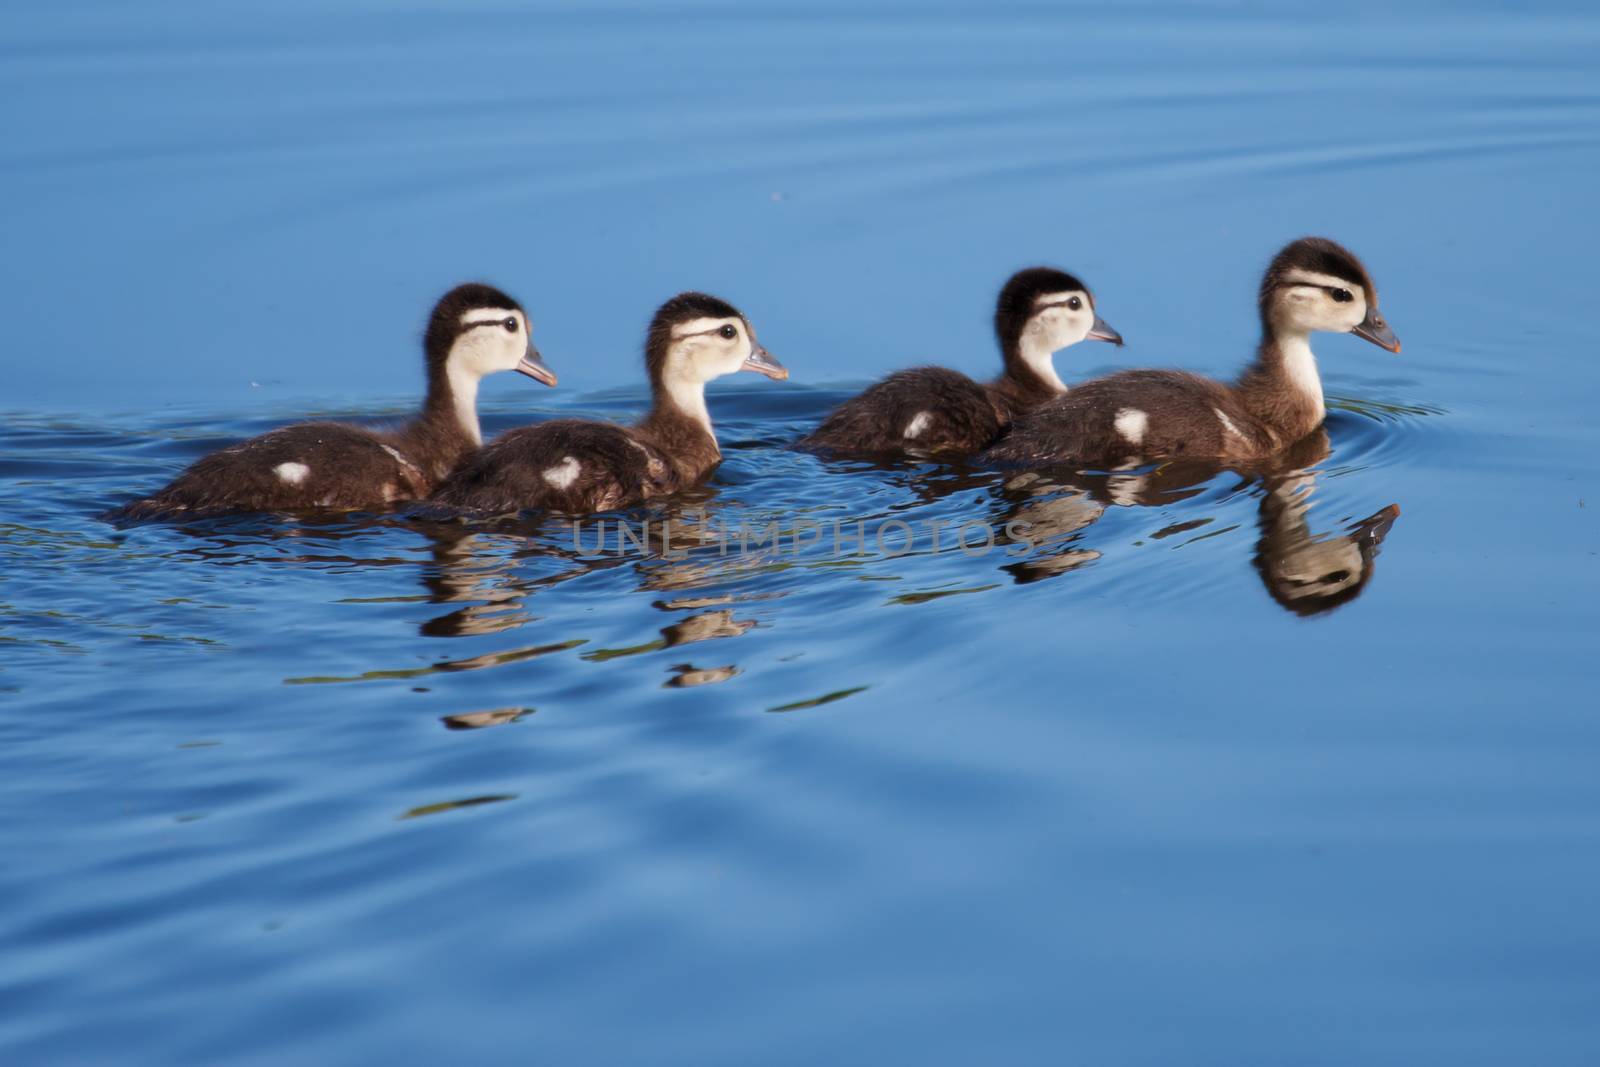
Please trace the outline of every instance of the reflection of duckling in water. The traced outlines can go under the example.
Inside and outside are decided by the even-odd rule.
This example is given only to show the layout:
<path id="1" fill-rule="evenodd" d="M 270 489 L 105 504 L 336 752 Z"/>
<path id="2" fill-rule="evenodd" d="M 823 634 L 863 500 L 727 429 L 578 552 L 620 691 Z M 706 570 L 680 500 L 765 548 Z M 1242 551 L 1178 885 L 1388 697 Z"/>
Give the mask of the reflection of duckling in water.
<path id="1" fill-rule="evenodd" d="M 1007 524 L 1017 524 L 1042 552 L 1004 567 L 1019 584 L 1054 576 L 1101 558 L 1101 552 L 1077 544 L 1081 533 L 1098 521 L 1108 506 L 1165 506 L 1198 494 L 1218 474 L 1230 469 L 1250 480 L 1261 478 L 1265 489 L 1257 516 L 1260 534 L 1254 563 L 1271 596 L 1283 607 L 1303 616 L 1329 611 L 1353 599 L 1370 580 L 1377 551 L 1399 513 L 1399 505 L 1390 505 L 1334 537 L 1312 534 L 1307 518 L 1316 479 L 1311 467 L 1327 458 L 1331 450 L 1327 434 L 1320 430 L 1285 452 L 1278 467 L 1228 468 L 1201 462 L 1169 463 L 1147 471 L 1088 475 L 1023 472 L 1008 479 L 1003 490 L 1014 499 Z"/>
<path id="2" fill-rule="evenodd" d="M 693 615 L 663 629 L 664 647 L 671 647 L 719 638 L 740 636 L 755 626 L 756 621 L 735 619 L 730 608 Z"/>
<path id="3" fill-rule="evenodd" d="M 1222 470 L 1216 465 L 1190 461 L 1168 463 L 1147 471 L 1116 471 L 1104 474 L 1020 472 L 1006 479 L 1002 492 L 1016 502 L 1007 515 L 1006 528 L 1023 534 L 1036 551 L 1029 558 L 1004 566 L 1018 584 L 1056 576 L 1102 558 L 1099 550 L 1084 548 L 1051 548 L 1058 545 L 1076 543 L 1078 535 L 1100 519 L 1107 507 L 1159 506 L 1172 504 L 1202 492 L 1203 484 Z"/>
<path id="4" fill-rule="evenodd" d="M 1093 525 L 1104 514 L 1105 506 L 1084 491 L 1058 483 L 1032 472 L 1025 472 L 1008 480 L 1003 488 L 1009 493 L 1025 493 L 1029 497 L 1010 512 L 1005 527 L 1025 532 L 1030 542 L 1036 546 L 1056 544 Z M 1099 559 L 1102 553 L 1091 549 L 1050 550 L 1005 567 L 1019 584 L 1063 573 Z"/>
<path id="5" fill-rule="evenodd" d="M 740 636 L 758 625 L 754 619 L 735 619 L 731 608 L 690 616 L 660 630 L 661 638 L 647 643 L 629 647 L 596 649 L 582 654 L 580 658 L 592 662 L 602 662 L 612 659 L 641 654 L 708 640 Z"/>
<path id="6" fill-rule="evenodd" d="M 739 667 L 731 665 L 709 668 L 697 668 L 688 663 L 675 665 L 670 669 L 676 674 L 662 685 L 667 688 L 685 688 L 717 683 L 728 680 L 739 673 Z"/>
<path id="7" fill-rule="evenodd" d="M 624 564 L 625 558 L 581 557 L 561 546 L 536 537 L 539 527 L 534 523 L 519 534 L 507 530 L 474 531 L 456 525 L 419 523 L 415 526 L 433 542 L 431 564 L 423 568 L 422 582 L 431 603 L 463 605 L 454 610 L 420 624 L 419 632 L 426 637 L 461 637 L 503 632 L 533 621 L 536 617 L 526 610 L 526 600 L 537 592 L 593 572 Z M 521 573 L 523 563 L 542 557 L 568 565 L 557 571 L 530 577 Z"/>
<path id="8" fill-rule="evenodd" d="M 1261 533 L 1254 563 L 1268 591 L 1281 606 L 1303 617 L 1330 611 L 1356 597 L 1371 578 L 1378 549 L 1401 511 L 1395 503 L 1356 523 L 1343 534 L 1329 537 L 1312 534 L 1307 519 L 1315 478 L 1308 472 L 1281 479 L 1269 486 L 1260 508 Z"/>
<path id="9" fill-rule="evenodd" d="M 511 723 L 533 713 L 534 709 L 521 707 L 507 707 L 476 712 L 460 713 L 442 716 L 441 721 L 448 730 L 456 730 L 479 729 Z"/>

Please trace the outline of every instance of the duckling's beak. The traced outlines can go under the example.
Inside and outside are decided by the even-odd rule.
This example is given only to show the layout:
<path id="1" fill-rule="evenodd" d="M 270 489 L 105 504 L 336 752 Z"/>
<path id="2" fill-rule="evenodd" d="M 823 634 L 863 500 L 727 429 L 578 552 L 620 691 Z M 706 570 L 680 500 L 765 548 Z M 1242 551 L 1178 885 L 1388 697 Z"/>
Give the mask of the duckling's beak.
<path id="1" fill-rule="evenodd" d="M 1401 344 L 1396 335 L 1375 307 L 1369 306 L 1364 320 L 1352 329 L 1353 334 L 1396 354 L 1401 351 Z"/>
<path id="2" fill-rule="evenodd" d="M 548 386 L 557 386 L 557 375 L 543 360 L 537 349 L 530 343 L 527 347 L 524 357 L 514 369 L 519 373 L 526 375 Z"/>
<path id="3" fill-rule="evenodd" d="M 1124 340 L 1120 334 L 1100 317 L 1096 315 L 1092 326 L 1085 339 L 1110 342 L 1120 347 L 1124 345 Z"/>
<path id="4" fill-rule="evenodd" d="M 752 344 L 751 352 L 742 365 L 741 370 L 756 372 L 777 380 L 787 379 L 789 373 L 787 369 L 767 352 L 764 347 L 758 344 Z"/>

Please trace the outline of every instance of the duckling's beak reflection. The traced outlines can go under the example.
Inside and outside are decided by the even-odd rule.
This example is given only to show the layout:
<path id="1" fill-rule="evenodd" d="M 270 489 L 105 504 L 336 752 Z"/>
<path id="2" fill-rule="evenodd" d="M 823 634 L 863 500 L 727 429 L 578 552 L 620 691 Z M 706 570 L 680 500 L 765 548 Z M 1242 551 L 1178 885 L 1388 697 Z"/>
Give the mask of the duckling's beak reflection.
<path id="1" fill-rule="evenodd" d="M 1372 549 L 1382 542 L 1401 513 L 1399 504 L 1391 504 L 1373 515 L 1356 524 L 1353 528 L 1359 542 Z"/>
<path id="2" fill-rule="evenodd" d="M 758 344 L 753 344 L 751 352 L 742 365 L 740 369 L 760 373 L 774 379 L 780 380 L 787 379 L 789 373 L 787 369 L 767 352 L 764 347 Z"/>
<path id="3" fill-rule="evenodd" d="M 1401 344 L 1396 335 L 1376 308 L 1369 306 L 1364 320 L 1352 329 L 1353 334 L 1396 354 L 1401 351 Z"/>
<path id="4" fill-rule="evenodd" d="M 1090 340 L 1107 341 L 1123 347 L 1124 341 L 1121 335 L 1101 318 L 1096 314 L 1092 327 L 1085 337 Z"/>
<path id="5" fill-rule="evenodd" d="M 527 348 L 524 356 L 515 369 L 518 373 L 526 375 L 548 386 L 557 386 L 557 377 L 555 373 L 543 360 L 537 349 L 530 343 Z"/>

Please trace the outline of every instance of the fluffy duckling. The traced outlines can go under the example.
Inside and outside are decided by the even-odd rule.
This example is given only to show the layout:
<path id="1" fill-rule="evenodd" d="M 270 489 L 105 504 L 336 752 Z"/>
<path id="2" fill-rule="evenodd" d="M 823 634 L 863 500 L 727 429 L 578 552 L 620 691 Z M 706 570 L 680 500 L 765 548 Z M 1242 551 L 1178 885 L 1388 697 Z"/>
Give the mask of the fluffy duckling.
<path id="1" fill-rule="evenodd" d="M 1237 463 L 1270 456 L 1313 431 L 1325 418 L 1325 406 L 1317 364 L 1308 340 L 1312 331 L 1349 332 L 1396 353 L 1401 344 L 1379 311 L 1377 291 L 1367 271 L 1352 253 L 1329 239 L 1310 237 L 1291 242 L 1276 255 L 1265 273 L 1258 296 L 1263 335 L 1254 361 L 1232 385 L 1175 370 L 1133 370 L 1086 382 L 1019 419 L 1009 435 L 978 458 L 983 462 L 1015 467 L 1067 463 L 1108 467 L 1155 458 L 1190 457 Z"/>
<path id="2" fill-rule="evenodd" d="M 434 307 L 424 338 L 428 389 L 421 414 L 402 429 L 387 433 L 336 422 L 303 423 L 281 428 L 202 457 L 162 490 L 123 509 L 119 517 L 132 518 L 304 509 L 318 507 L 354 509 L 425 497 L 463 457 L 482 444 L 475 399 L 481 377 L 513 369 L 552 387 L 558 380 L 531 342 L 529 320 L 521 305 L 500 290 L 481 284 L 464 284 L 448 292 Z"/>
<path id="3" fill-rule="evenodd" d="M 990 446 L 1019 415 L 1067 392 L 1053 365 L 1053 353 L 1088 338 L 1122 345 L 1122 337 L 1096 314 L 1092 294 L 1078 278 L 1053 268 L 1033 267 L 1016 272 L 999 293 L 993 324 L 1005 366 L 1001 375 L 990 383 L 979 383 L 955 370 L 925 366 L 895 373 L 833 411 L 815 431 L 800 441 L 798 447 L 833 454 L 877 455 L 894 454 L 963 456 Z"/>
<path id="4" fill-rule="evenodd" d="M 430 499 L 445 508 L 496 514 L 534 508 L 576 513 L 612 510 L 690 486 L 705 478 L 722 459 L 703 393 L 709 381 L 744 369 L 780 380 L 789 374 L 758 342 L 748 320 L 733 306 L 703 293 L 685 292 L 668 300 L 656 313 L 648 331 L 644 355 L 653 397 L 652 410 L 633 427 L 564 418 L 504 433 L 465 462 Z"/>

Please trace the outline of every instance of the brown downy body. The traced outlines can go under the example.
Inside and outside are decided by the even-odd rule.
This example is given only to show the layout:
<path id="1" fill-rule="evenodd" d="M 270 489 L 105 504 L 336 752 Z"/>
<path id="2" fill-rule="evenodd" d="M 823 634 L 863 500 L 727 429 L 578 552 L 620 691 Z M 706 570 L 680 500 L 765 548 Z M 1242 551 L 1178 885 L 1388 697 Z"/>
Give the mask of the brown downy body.
<path id="1" fill-rule="evenodd" d="M 653 398 L 651 410 L 632 427 L 565 418 L 507 432 L 467 460 L 431 498 L 431 503 L 443 509 L 492 515 L 537 508 L 580 515 L 623 507 L 692 486 L 707 477 L 722 459 L 704 400 L 704 386 L 710 380 L 742 369 L 780 378 L 788 374 L 756 341 L 754 332 L 741 312 L 715 297 L 690 292 L 673 297 L 656 312 L 646 340 L 645 357 Z"/>
<path id="2" fill-rule="evenodd" d="M 1158 458 L 1191 457 L 1238 464 L 1270 456 L 1309 434 L 1322 423 L 1325 413 L 1321 384 L 1308 336 L 1313 331 L 1350 332 L 1396 352 L 1400 344 L 1378 311 L 1377 291 L 1363 265 L 1347 250 L 1324 238 L 1306 238 L 1291 243 L 1275 256 L 1262 281 L 1259 302 L 1263 331 L 1256 358 L 1231 385 L 1181 371 L 1134 370 L 1086 382 L 1019 419 L 1009 435 L 982 455 L 979 461 L 1005 466 L 1035 466 L 1062 463 L 1109 467 Z"/>
<path id="3" fill-rule="evenodd" d="M 129 504 L 114 514 L 118 519 L 186 518 L 235 512 L 285 511 L 318 508 L 357 509 L 422 498 L 480 442 L 475 400 L 478 382 L 485 374 L 514 369 L 553 386 L 556 379 L 531 343 L 527 316 L 519 304 L 503 292 L 485 285 L 466 284 L 451 290 L 434 307 L 424 341 L 428 387 L 421 414 L 404 427 L 388 432 L 335 422 L 302 423 L 278 429 L 202 457 L 156 494 Z"/>
<path id="4" fill-rule="evenodd" d="M 900 455 L 956 457 L 973 454 L 994 442 L 1018 416 L 1062 394 L 1065 388 L 1050 362 L 1053 352 L 1087 338 L 1121 343 L 1121 337 L 1095 315 L 1093 296 L 1078 278 L 1053 268 L 1037 267 L 1016 272 L 999 293 L 994 321 L 996 336 L 1003 358 L 1003 372 L 990 383 L 980 383 L 959 372 L 939 367 L 920 367 L 895 373 L 834 410 L 797 447 L 834 455 Z"/>

